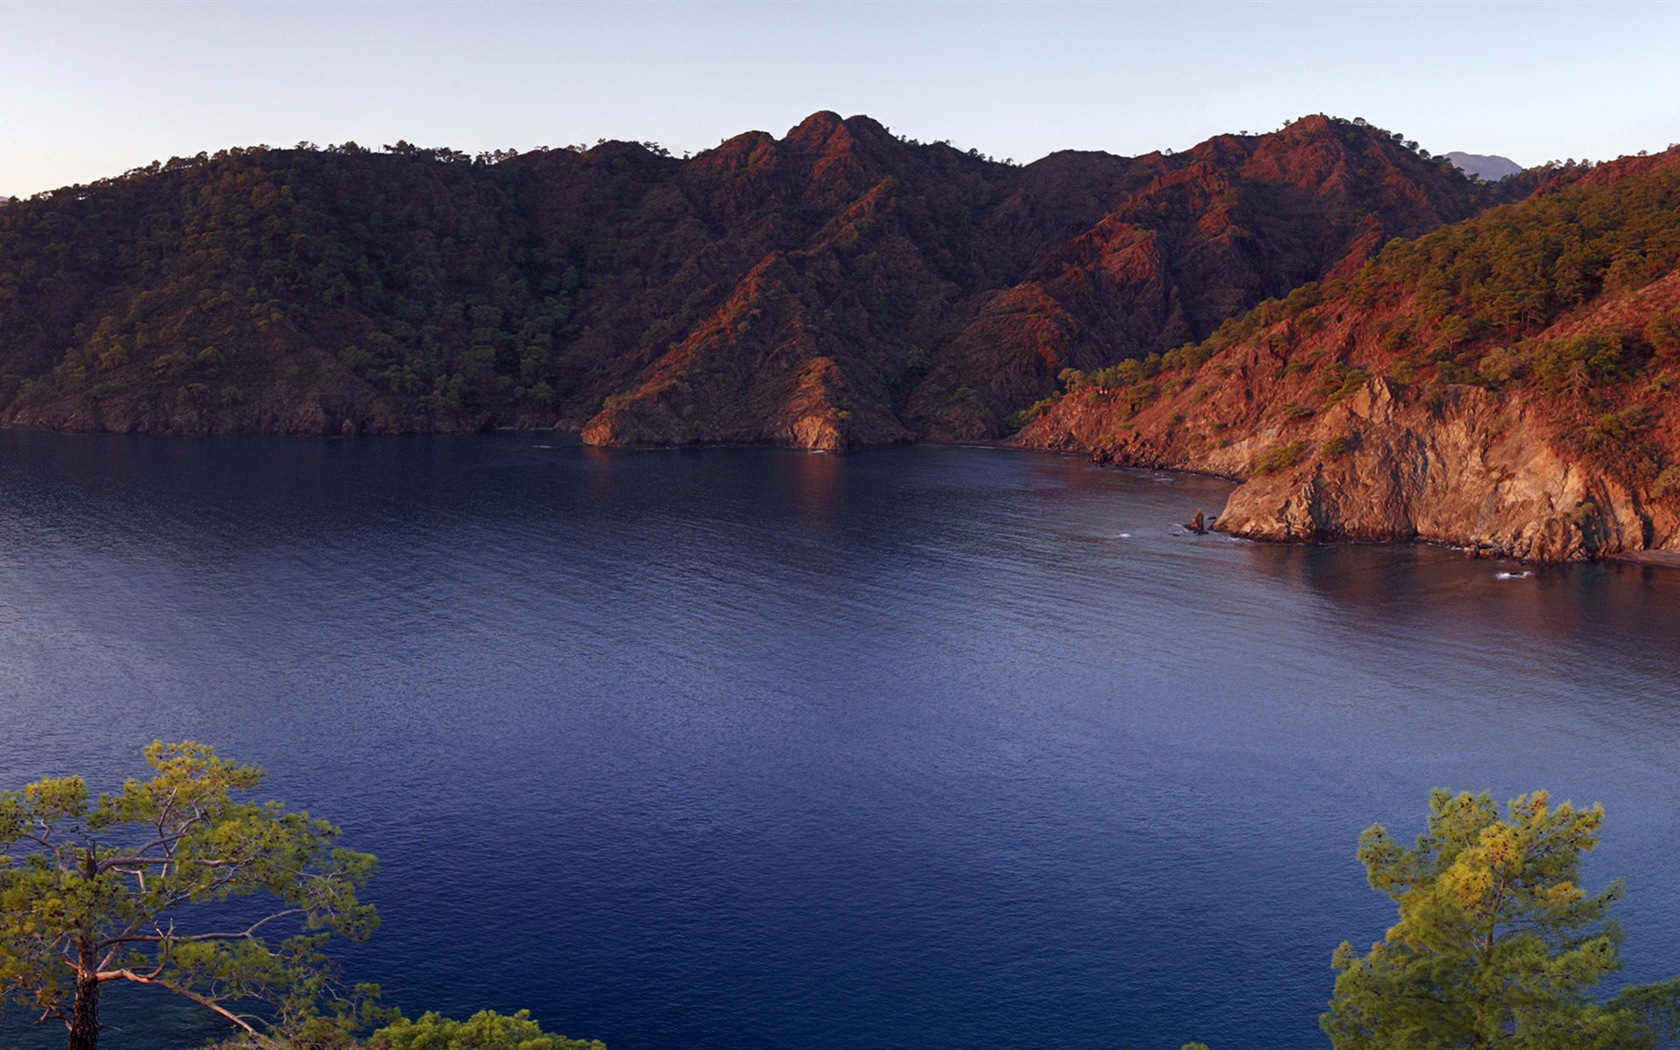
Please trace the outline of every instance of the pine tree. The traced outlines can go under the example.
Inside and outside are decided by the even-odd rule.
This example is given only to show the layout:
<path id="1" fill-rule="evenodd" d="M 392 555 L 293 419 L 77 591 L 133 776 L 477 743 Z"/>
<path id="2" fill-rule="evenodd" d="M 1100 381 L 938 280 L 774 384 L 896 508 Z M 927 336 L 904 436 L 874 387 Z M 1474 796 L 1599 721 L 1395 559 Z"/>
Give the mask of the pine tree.
<path id="1" fill-rule="evenodd" d="M 1680 1011 L 1680 979 L 1626 989 L 1605 1003 L 1590 994 L 1603 977 L 1619 970 L 1620 927 L 1607 913 L 1624 889 L 1619 880 L 1593 895 L 1579 885 L 1580 856 L 1597 846 L 1602 807 L 1551 806 L 1544 791 L 1512 800 L 1502 820 L 1490 796 L 1433 791 L 1427 830 L 1410 849 L 1399 845 L 1380 824 L 1363 833 L 1358 854 L 1373 888 L 1396 901 L 1400 920 L 1362 958 L 1344 941 L 1332 961 L 1339 973 L 1329 1010 L 1320 1019 L 1336 1050 L 1603 1050 L 1653 1047 Z"/>
<path id="2" fill-rule="evenodd" d="M 335 969 L 321 949 L 336 935 L 359 941 L 378 925 L 374 909 L 356 898 L 377 866 L 373 857 L 337 847 L 338 828 L 276 804 L 260 804 L 240 798 L 258 786 L 260 770 L 220 759 L 205 745 L 186 742 L 145 748 L 153 778 L 128 780 L 119 792 L 93 796 L 80 776 L 40 780 L 19 791 L 0 792 L 0 878 L 0 999 L 26 1004 L 43 1020 L 63 1021 L 70 1050 L 97 1050 L 102 989 L 135 985 L 162 989 L 199 1004 L 245 1032 L 302 1029 L 323 1019 L 317 1007 L 354 1008 L 368 986 L 341 997 Z"/>

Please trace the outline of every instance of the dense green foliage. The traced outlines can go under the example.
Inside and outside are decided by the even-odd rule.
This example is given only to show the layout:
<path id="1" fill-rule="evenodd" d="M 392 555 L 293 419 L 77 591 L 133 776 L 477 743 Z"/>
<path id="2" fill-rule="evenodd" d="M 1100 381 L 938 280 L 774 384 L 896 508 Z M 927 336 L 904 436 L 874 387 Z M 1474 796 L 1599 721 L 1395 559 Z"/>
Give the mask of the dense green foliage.
<path id="1" fill-rule="evenodd" d="M 332 938 L 365 939 L 379 924 L 374 909 L 356 898 L 377 865 L 372 857 L 337 847 L 338 829 L 309 815 L 240 799 L 260 785 L 261 771 L 219 758 L 204 744 L 148 745 L 144 757 L 155 773 L 150 780 L 128 779 L 118 792 L 92 796 L 80 777 L 48 778 L 0 796 L 0 888 L 0 996 L 67 1026 L 71 1050 L 94 1050 L 101 1029 L 98 1006 L 102 987 L 112 981 L 161 988 L 205 1007 L 237 1029 L 225 1050 L 604 1050 L 603 1044 L 545 1033 L 525 1010 L 511 1016 L 484 1011 L 461 1023 L 428 1012 L 415 1021 L 378 1006 L 374 985 L 345 986 L 323 950 Z M 382 1019 L 386 1024 L 362 1042 L 352 1033 Z"/>
<path id="2" fill-rule="evenodd" d="M 153 778 L 126 781 L 119 792 L 92 796 L 81 777 L 48 778 L 0 796 L 0 875 L 0 994 L 66 1026 L 71 1050 L 93 1050 L 100 1031 L 98 1004 L 103 986 L 117 982 L 160 988 L 199 1004 L 241 1028 L 288 1031 L 312 1023 L 324 1002 L 347 1009 L 361 994 L 342 989 L 323 949 L 333 937 L 362 940 L 378 925 L 374 910 L 356 897 L 376 867 L 372 857 L 337 847 L 338 830 L 324 821 L 240 798 L 258 786 L 260 771 L 218 758 L 204 745 L 154 743 L 144 750 Z"/>
<path id="3" fill-rule="evenodd" d="M 349 146 L 332 150 L 253 150 L 224 152 L 34 199 L 0 213 L 0 314 L 6 318 L 11 353 L 0 360 L 0 396 L 9 397 L 39 384 L 101 396 L 140 391 L 205 407 L 236 406 L 273 382 L 284 357 L 319 385 L 347 372 L 384 396 L 407 424 L 458 419 L 468 404 L 503 412 L 550 406 L 567 372 L 556 350 L 567 334 L 578 276 L 567 255 L 509 222 L 523 186 L 520 169 L 400 147 L 378 155 Z"/>
<path id="4" fill-rule="evenodd" d="M 1400 293 L 1413 297 L 1414 303 L 1393 338 L 1424 353 L 1444 354 L 1488 334 L 1509 342 L 1542 330 L 1562 314 L 1600 296 L 1635 290 L 1673 269 L 1680 260 L 1680 167 L 1672 164 L 1607 182 L 1589 177 L 1415 240 L 1390 244 L 1350 288 L 1353 301 L 1374 301 Z"/>
<path id="5" fill-rule="evenodd" d="M 538 1023 L 530 1018 L 528 1010 L 510 1016 L 483 1010 L 465 1021 L 453 1021 L 430 1011 L 417 1020 L 402 1018 L 372 1034 L 365 1043 L 367 1050 L 605 1050 L 604 1044 L 598 1041 L 574 1040 L 542 1031 Z"/>
<path id="6" fill-rule="evenodd" d="M 1543 791 L 1511 801 L 1503 819 L 1489 795 L 1432 793 L 1427 829 L 1410 848 L 1400 844 L 1379 824 L 1364 832 L 1358 852 L 1372 886 L 1398 904 L 1399 921 L 1362 957 L 1346 942 L 1334 954 L 1338 975 L 1330 1010 L 1320 1019 L 1336 1050 L 1623 1050 L 1656 1046 L 1660 1032 L 1680 1015 L 1680 980 L 1625 989 L 1606 1002 L 1591 998 L 1594 987 L 1617 969 L 1621 928 L 1607 913 L 1623 891 L 1619 881 L 1593 894 L 1580 887 L 1580 856 L 1596 847 L 1603 809 L 1551 804 Z"/>

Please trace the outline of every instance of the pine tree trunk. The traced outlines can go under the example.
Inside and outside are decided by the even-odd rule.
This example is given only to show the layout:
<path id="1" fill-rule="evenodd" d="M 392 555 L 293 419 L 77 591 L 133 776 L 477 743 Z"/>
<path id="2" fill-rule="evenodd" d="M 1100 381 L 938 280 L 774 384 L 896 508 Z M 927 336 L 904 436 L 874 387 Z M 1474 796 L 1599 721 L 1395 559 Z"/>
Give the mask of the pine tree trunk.
<path id="1" fill-rule="evenodd" d="M 100 984 L 97 977 L 93 945 L 85 940 L 79 947 L 80 963 L 76 979 L 76 986 L 69 1029 L 68 1050 L 96 1050 L 100 1029 L 98 1010 Z"/>

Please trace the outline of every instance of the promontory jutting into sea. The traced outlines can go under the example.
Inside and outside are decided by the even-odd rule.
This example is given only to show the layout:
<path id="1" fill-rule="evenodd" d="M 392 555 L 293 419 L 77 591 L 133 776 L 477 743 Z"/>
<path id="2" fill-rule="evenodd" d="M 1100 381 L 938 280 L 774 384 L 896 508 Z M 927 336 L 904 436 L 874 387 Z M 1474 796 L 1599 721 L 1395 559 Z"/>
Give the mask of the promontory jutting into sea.
<path id="1" fill-rule="evenodd" d="M 1680 781 L 1680 571 L 1680 150 L 1476 175 L 1364 120 L 1319 115 L 1140 157 L 1066 151 L 1023 165 L 897 135 L 872 118 L 817 112 L 779 138 L 754 130 L 682 158 L 650 142 L 473 155 L 412 145 L 226 149 L 0 205 L 0 996 L 0 1044 L 153 1050 L 202 1045 L 383 1050 L 587 1050 L 622 1050 L 1048 1047 L 1658 1047 L 1680 1009 L 1680 876 L 1671 860 Z"/>

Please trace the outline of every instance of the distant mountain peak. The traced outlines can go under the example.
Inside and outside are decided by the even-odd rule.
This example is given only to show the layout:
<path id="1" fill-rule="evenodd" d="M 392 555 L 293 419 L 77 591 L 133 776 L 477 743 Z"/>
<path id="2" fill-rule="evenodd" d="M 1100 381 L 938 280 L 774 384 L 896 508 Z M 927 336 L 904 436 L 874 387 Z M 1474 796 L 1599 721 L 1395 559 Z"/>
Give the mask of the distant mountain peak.
<path id="1" fill-rule="evenodd" d="M 1479 155 L 1456 151 L 1444 154 L 1456 167 L 1467 174 L 1488 181 L 1496 181 L 1521 172 L 1522 166 L 1508 158 L 1497 155 Z"/>

